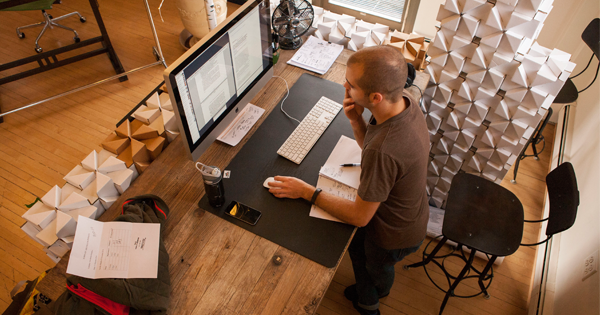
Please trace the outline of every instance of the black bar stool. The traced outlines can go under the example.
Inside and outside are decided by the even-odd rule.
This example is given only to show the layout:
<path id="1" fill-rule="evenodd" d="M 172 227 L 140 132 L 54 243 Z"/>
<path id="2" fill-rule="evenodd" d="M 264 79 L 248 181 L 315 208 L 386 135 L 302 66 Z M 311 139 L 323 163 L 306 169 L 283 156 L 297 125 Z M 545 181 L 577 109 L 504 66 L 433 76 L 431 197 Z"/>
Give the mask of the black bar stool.
<path id="1" fill-rule="evenodd" d="M 493 270 L 492 266 L 497 257 L 512 255 L 519 247 L 522 238 L 524 214 L 522 204 L 514 194 L 506 189 L 488 180 L 471 174 L 459 173 L 453 178 L 449 192 L 442 228 L 442 239 L 430 254 L 423 253 L 424 261 L 403 267 L 407 269 L 413 267 L 423 266 L 427 273 L 426 265 L 432 261 L 443 270 L 450 285 L 449 290 L 444 290 L 434 282 L 436 286 L 446 293 L 440 309 L 441 315 L 450 296 L 463 297 L 472 297 L 483 293 L 485 297 L 490 298 L 487 290 L 493 277 Z M 454 291 L 463 279 L 477 277 L 480 290 L 477 294 L 466 296 L 455 295 Z M 443 260 L 452 255 L 460 258 L 466 263 L 458 276 L 454 277 L 445 270 Z M 455 242 L 461 254 L 451 254 L 435 256 L 448 240 Z M 487 255 L 489 260 L 481 272 L 473 266 L 474 258 L 477 250 Z M 471 252 L 467 258 L 463 250 L 463 246 L 468 248 Z M 474 271 L 476 275 L 469 275 L 470 271 Z M 483 281 L 489 281 L 486 287 Z M 442 263 L 435 260 L 441 259 Z"/>
<path id="2" fill-rule="evenodd" d="M 539 155 L 544 151 L 546 144 L 544 136 L 542 134 L 547 124 L 553 113 L 553 109 L 549 107 L 547 113 L 545 117 L 538 125 L 535 130 L 533 135 L 529 139 L 523 148 L 516 161 L 514 168 L 513 179 L 510 181 L 515 185 L 518 172 L 520 161 L 527 157 L 531 157 L 533 156 L 535 160 L 539 160 Z M 533 151 L 533 155 L 527 155 L 526 151 L 530 144 Z M 537 144 L 543 143 L 542 149 L 538 151 Z"/>

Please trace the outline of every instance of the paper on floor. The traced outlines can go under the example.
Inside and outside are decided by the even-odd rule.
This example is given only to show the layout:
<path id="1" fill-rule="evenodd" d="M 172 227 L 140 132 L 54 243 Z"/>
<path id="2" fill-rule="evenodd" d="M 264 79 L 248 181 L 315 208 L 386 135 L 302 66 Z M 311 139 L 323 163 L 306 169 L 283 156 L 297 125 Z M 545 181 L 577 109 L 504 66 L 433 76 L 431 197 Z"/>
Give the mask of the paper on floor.
<path id="1" fill-rule="evenodd" d="M 160 229 L 160 224 L 150 223 L 108 222 L 100 222 L 79 215 L 75 237 L 67 268 L 67 273 L 91 279 L 108 278 L 157 278 Z"/>

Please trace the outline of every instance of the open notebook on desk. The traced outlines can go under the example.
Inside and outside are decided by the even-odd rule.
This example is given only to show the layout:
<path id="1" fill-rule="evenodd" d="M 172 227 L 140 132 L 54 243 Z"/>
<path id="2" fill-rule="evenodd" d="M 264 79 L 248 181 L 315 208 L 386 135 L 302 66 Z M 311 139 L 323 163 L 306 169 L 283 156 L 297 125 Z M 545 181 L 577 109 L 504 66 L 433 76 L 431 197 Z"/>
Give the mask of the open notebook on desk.
<path id="1" fill-rule="evenodd" d="M 345 167 L 340 165 L 354 163 L 359 164 L 361 160 L 361 149 L 355 140 L 342 135 L 330 155 L 325 164 L 320 170 L 316 188 L 320 188 L 325 192 L 353 201 L 356 199 L 357 191 L 359 185 L 361 168 L 360 166 L 351 166 Z M 340 222 L 340 220 L 334 217 L 315 205 L 313 205 L 310 212 L 310 216 L 323 219 Z"/>

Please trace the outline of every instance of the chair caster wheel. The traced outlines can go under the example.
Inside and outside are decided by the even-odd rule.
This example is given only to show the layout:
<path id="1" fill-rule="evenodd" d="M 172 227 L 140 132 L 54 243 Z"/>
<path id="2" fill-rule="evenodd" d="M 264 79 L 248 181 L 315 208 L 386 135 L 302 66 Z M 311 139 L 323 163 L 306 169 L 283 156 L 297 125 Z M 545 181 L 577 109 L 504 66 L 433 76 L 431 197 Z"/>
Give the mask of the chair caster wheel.
<path id="1" fill-rule="evenodd" d="M 489 294 L 485 294 L 484 297 L 487 301 L 488 300 L 490 299 L 490 295 Z"/>
<path id="2" fill-rule="evenodd" d="M 79 43 L 80 42 L 80 38 L 78 37 L 74 37 L 74 39 L 75 43 Z"/>
<path id="3" fill-rule="evenodd" d="M 53 16 L 52 15 L 48 15 L 49 19 L 53 19 Z"/>
<path id="4" fill-rule="evenodd" d="M 535 160 L 539 160 L 539 157 L 535 156 L 534 157 Z"/>
<path id="5" fill-rule="evenodd" d="M 85 17 L 81 17 L 80 20 L 81 23 L 85 23 L 86 22 L 86 18 Z"/>
<path id="6" fill-rule="evenodd" d="M 410 268 L 408 265 L 404 265 L 403 268 L 405 270 L 409 270 Z"/>
<path id="7" fill-rule="evenodd" d="M 38 53 L 40 53 L 44 50 L 40 47 L 36 47 L 38 48 L 35 48 L 35 51 Z"/>
<path id="8" fill-rule="evenodd" d="M 517 183 L 516 180 L 512 179 L 514 180 L 510 180 L 510 181 L 512 184 L 516 184 Z"/>
<path id="9" fill-rule="evenodd" d="M 21 32 L 18 32 L 18 37 L 22 39 L 25 38 L 25 33 Z"/>
<path id="10" fill-rule="evenodd" d="M 155 48 L 154 46 L 152 51 L 154 56 L 156 60 L 156 61 L 160 61 L 160 57 L 156 49 L 156 46 Z"/>

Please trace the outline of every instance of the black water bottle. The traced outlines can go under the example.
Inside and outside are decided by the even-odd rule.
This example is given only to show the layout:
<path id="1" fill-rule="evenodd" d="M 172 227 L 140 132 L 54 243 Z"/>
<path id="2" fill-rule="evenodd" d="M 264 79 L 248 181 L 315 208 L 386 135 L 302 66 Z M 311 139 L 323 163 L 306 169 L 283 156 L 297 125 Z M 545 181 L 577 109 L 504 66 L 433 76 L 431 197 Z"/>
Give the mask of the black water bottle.
<path id="1" fill-rule="evenodd" d="M 214 207 L 220 207 L 224 204 L 225 200 L 224 195 L 224 188 L 222 178 L 222 174 L 219 168 L 211 166 L 207 166 L 199 162 L 197 162 L 196 166 L 200 171 L 202 173 L 205 190 L 206 195 L 208 199 L 210 205 Z M 202 167 L 198 167 L 199 163 Z"/>

